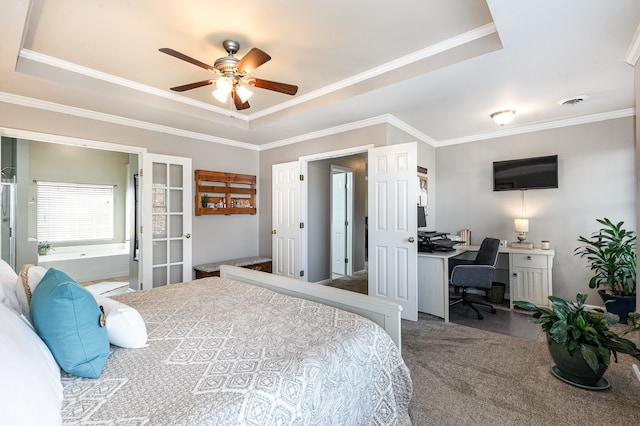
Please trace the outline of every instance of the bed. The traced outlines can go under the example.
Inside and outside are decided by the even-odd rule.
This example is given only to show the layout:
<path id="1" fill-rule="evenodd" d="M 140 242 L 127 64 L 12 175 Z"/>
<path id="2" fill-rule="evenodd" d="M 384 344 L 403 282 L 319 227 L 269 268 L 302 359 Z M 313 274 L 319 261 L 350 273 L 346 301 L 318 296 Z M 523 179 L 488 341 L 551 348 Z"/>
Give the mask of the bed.
<path id="1" fill-rule="evenodd" d="M 224 266 L 219 277 L 212 277 L 113 297 L 140 312 L 147 328 L 148 346 L 137 349 L 113 347 L 99 379 L 85 379 L 63 373 L 62 424 L 245 425 L 327 424 L 398 425 L 410 424 L 408 409 L 412 391 L 411 377 L 400 355 L 400 307 L 386 301 L 242 268 Z"/>

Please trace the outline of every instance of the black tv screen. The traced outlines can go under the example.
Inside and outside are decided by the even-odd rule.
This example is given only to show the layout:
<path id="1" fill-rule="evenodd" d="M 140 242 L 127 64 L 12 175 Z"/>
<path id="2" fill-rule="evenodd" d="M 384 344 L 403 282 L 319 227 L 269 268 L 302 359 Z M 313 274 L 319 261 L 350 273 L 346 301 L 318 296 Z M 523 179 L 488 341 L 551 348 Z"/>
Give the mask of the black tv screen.
<path id="1" fill-rule="evenodd" d="M 517 190 L 558 188 L 558 155 L 546 156 L 493 162 L 494 191 Z"/>

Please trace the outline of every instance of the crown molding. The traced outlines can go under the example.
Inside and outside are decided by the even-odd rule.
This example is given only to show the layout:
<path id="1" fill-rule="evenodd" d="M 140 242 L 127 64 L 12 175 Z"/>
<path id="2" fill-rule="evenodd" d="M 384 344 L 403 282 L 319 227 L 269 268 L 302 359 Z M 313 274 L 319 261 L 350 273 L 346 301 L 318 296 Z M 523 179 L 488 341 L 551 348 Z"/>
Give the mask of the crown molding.
<path id="1" fill-rule="evenodd" d="M 8 103 L 37 109 L 69 115 L 115 124 L 158 132 L 193 139 L 222 144 L 257 151 L 258 147 L 252 144 L 242 142 L 176 128 L 118 116 L 59 104 L 4 92 L 0 92 L 0 102 Z"/>
<path id="2" fill-rule="evenodd" d="M 397 128 L 415 137 L 419 140 L 424 142 L 434 147 L 438 147 L 438 142 L 434 139 L 416 129 L 405 122 L 390 114 L 388 114 L 388 124 L 392 125 Z"/>
<path id="3" fill-rule="evenodd" d="M 640 24 L 637 28 L 631 43 L 626 53 L 625 58 L 625 62 L 630 65 L 635 67 L 640 57 Z"/>
<path id="4" fill-rule="evenodd" d="M 280 111 L 329 94 L 378 76 L 398 69 L 416 62 L 455 48 L 472 42 L 497 32 L 494 22 L 453 37 L 420 50 L 396 59 L 361 73 L 311 92 L 301 95 L 277 105 L 270 107 L 249 115 L 250 120 L 261 118 Z"/>
<path id="5" fill-rule="evenodd" d="M 635 108 L 629 108 L 621 110 L 578 117 L 527 126 L 517 127 L 479 134 L 458 138 L 438 141 L 436 147 L 440 147 L 472 142 L 509 136 L 535 132 L 546 130 L 585 124 L 608 120 L 635 116 Z"/>
<path id="6" fill-rule="evenodd" d="M 192 99 L 129 80 L 56 58 L 23 48 L 20 52 L 19 57 L 30 60 L 92 78 L 132 89 L 141 92 L 160 97 L 198 108 L 225 115 L 229 115 L 229 110 L 210 104 Z M 234 112 L 233 117 L 245 121 L 249 121 L 248 115 Z"/>
<path id="7" fill-rule="evenodd" d="M 308 140 L 320 138 L 376 125 L 381 124 L 387 124 L 392 125 L 426 143 L 434 145 L 435 141 L 426 135 L 390 114 L 384 114 L 378 116 L 328 128 L 321 130 L 300 135 L 266 144 L 260 146 L 260 151 L 268 150 L 301 142 Z"/>
<path id="8" fill-rule="evenodd" d="M 73 107 L 4 92 L 0 92 L 0 102 L 12 104 L 90 119 L 115 124 L 148 130 L 193 139 L 210 142 L 256 151 L 263 151 L 310 140 L 381 124 L 389 124 L 436 148 L 441 147 L 504 137 L 533 132 L 634 116 L 635 109 L 631 108 L 615 111 L 527 126 L 505 129 L 457 138 L 438 141 L 419 131 L 391 114 L 386 114 L 288 138 L 261 145 L 257 145 L 171 127 Z"/>

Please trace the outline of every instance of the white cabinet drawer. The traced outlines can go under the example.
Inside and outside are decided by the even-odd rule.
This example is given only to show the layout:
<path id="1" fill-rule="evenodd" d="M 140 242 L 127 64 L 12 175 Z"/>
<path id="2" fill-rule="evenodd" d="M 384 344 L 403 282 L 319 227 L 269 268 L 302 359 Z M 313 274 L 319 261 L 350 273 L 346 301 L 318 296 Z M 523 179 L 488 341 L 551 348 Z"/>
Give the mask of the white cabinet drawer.
<path id="1" fill-rule="evenodd" d="M 542 255 L 524 254 L 516 253 L 512 253 L 512 266 L 517 267 L 542 268 L 547 268 L 547 262 L 548 256 Z"/>

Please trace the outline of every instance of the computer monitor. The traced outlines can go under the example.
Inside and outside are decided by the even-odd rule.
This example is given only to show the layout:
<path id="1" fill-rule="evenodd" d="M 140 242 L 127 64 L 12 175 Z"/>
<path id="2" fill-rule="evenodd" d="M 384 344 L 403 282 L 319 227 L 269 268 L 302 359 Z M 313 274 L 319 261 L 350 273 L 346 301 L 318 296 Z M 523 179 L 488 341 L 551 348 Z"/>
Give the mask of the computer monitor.
<path id="1" fill-rule="evenodd" d="M 418 205 L 417 208 L 417 227 L 420 228 L 425 228 L 427 227 L 426 214 L 426 208 L 427 207 Z"/>

